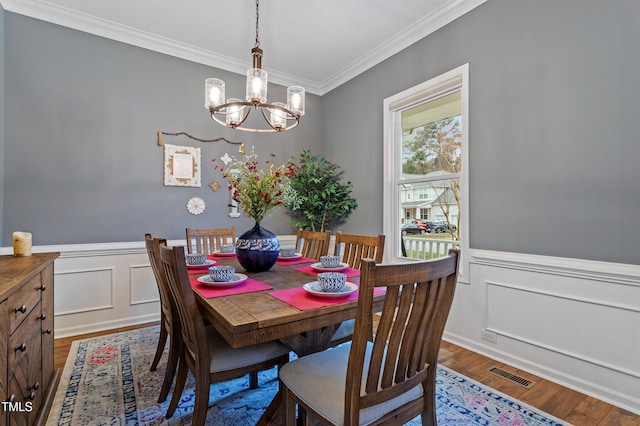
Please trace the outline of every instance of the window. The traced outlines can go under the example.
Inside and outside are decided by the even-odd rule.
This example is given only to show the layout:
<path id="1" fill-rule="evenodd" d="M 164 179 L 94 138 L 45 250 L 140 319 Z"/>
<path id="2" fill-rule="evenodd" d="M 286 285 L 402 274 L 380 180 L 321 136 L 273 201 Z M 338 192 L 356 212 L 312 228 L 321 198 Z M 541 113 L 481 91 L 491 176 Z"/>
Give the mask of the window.
<path id="1" fill-rule="evenodd" d="M 468 246 L 468 63 L 449 72 L 384 100 L 384 171 L 385 175 L 384 196 L 384 231 L 387 237 L 387 261 L 406 261 L 410 259 L 426 259 L 444 255 L 452 246 L 461 248 L 464 261 Z M 401 235 L 402 219 L 411 216 L 413 212 L 423 219 L 432 218 L 438 225 L 425 235 Z M 409 203 L 405 201 L 403 188 L 413 187 L 415 201 Z M 460 278 L 466 277 L 466 268 L 462 265 Z M 440 240 L 440 244 L 428 243 L 435 239 Z"/>

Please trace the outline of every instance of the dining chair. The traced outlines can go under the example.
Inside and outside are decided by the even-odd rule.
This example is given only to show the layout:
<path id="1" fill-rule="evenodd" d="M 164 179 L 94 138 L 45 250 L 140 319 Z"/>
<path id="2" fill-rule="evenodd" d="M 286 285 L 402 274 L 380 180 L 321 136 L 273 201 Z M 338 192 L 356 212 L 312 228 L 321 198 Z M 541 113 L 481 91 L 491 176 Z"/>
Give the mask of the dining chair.
<path id="1" fill-rule="evenodd" d="M 385 239 L 385 235 L 380 234 L 376 236 L 364 235 L 344 234 L 338 231 L 335 235 L 334 255 L 340 255 L 342 263 L 348 264 L 350 268 L 359 269 L 363 258 L 369 258 L 374 259 L 377 264 L 382 263 L 383 259 Z M 350 340 L 353 333 L 355 320 L 349 320 L 343 322 L 336 331 L 329 343 L 329 347 L 337 346 Z"/>
<path id="2" fill-rule="evenodd" d="M 154 358 L 151 365 L 150 370 L 155 371 L 163 354 L 168 337 L 169 339 L 169 352 L 163 381 L 158 400 L 159 403 L 164 402 L 167 397 L 176 372 L 180 350 L 180 326 L 176 308 L 169 290 L 161 276 L 162 270 L 160 262 L 159 251 L 159 246 L 166 246 L 166 240 L 161 238 L 154 238 L 148 232 L 145 236 L 145 244 L 151 266 L 155 279 L 157 285 L 160 298 L 160 312 L 161 316 L 160 327 L 160 333 Z"/>
<path id="3" fill-rule="evenodd" d="M 315 231 L 303 230 L 297 229 L 296 242 L 297 251 L 302 254 L 303 257 L 313 259 L 319 260 L 321 256 L 324 256 L 328 254 L 331 236 L 330 231 L 325 231 L 321 232 Z"/>
<path id="4" fill-rule="evenodd" d="M 187 227 L 186 230 L 186 243 L 188 253 L 200 253 L 211 254 L 224 244 L 236 244 L 236 236 L 235 227 L 226 228 L 194 229 Z"/>
<path id="5" fill-rule="evenodd" d="M 433 260 L 406 264 L 378 265 L 371 259 L 363 260 L 354 334 L 351 343 L 299 358 L 281 367 L 280 375 L 286 425 L 295 425 L 295 403 L 325 424 L 346 425 L 401 425 L 421 414 L 422 425 L 436 426 L 435 397 L 436 366 L 441 339 L 454 296 L 459 262 L 458 250 L 450 250 L 449 255 Z M 374 288 L 387 287 L 381 316 L 374 338 L 369 340 L 372 323 L 372 309 Z"/>
<path id="6" fill-rule="evenodd" d="M 160 246 L 160 258 L 165 280 L 175 301 L 181 325 L 183 349 L 180 356 L 175 387 L 166 417 L 172 417 L 180 400 L 189 370 L 193 374 L 195 381 L 195 402 L 192 425 L 203 425 L 206 418 L 210 387 L 210 384 L 237 378 L 249 373 L 255 373 L 275 366 L 282 367 L 289 360 L 289 349 L 282 344 L 276 341 L 235 349 L 231 347 L 213 327 L 205 327 L 204 319 L 198 307 L 193 288 L 191 287 L 185 261 L 184 248 L 179 246 L 173 248 Z"/>
<path id="7" fill-rule="evenodd" d="M 344 234 L 338 231 L 335 235 L 334 255 L 341 255 L 341 262 L 348 264 L 350 268 L 359 269 L 362 259 L 368 258 L 373 259 L 378 263 L 382 263 L 384 251 L 385 235 L 380 234 L 376 236 L 364 235 Z"/>

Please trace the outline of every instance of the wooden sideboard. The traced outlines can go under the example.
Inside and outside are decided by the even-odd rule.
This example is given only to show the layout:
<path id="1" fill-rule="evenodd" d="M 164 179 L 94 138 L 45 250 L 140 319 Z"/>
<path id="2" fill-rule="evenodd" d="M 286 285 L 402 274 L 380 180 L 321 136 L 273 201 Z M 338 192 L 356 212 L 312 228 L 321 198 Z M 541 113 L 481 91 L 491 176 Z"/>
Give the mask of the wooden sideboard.
<path id="1" fill-rule="evenodd" d="M 54 261 L 60 253 L 37 253 L 30 256 L 19 257 L 9 256 L 0 256 L 0 399 L 0 426 L 11 425 L 38 425 L 45 424 L 60 377 L 59 369 L 54 370 L 54 344 L 53 311 L 54 295 L 53 291 Z"/>

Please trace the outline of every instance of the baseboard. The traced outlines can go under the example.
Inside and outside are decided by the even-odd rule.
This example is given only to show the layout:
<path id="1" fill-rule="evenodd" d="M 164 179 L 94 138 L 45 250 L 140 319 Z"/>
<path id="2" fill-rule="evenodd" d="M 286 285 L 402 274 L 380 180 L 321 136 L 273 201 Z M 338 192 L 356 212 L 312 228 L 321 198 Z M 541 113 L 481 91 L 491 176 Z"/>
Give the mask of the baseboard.
<path id="1" fill-rule="evenodd" d="M 148 323 L 156 322 L 160 320 L 160 313 L 155 314 L 125 318 L 88 324 L 84 324 L 60 329 L 56 328 L 55 333 L 55 337 L 56 339 L 60 338 L 71 337 L 84 334 L 107 331 L 125 327 Z"/>

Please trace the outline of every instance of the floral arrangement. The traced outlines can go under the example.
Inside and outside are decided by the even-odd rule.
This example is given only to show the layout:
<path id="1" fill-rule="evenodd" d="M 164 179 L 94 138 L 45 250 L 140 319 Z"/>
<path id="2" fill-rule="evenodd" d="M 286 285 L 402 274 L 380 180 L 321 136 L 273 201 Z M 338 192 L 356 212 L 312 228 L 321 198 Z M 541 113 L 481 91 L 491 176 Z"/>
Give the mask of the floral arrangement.
<path id="1" fill-rule="evenodd" d="M 238 159 L 225 153 L 219 160 L 223 162 L 224 166 L 216 164 L 215 169 L 221 171 L 224 177 L 228 182 L 232 198 L 239 203 L 245 215 L 251 217 L 258 223 L 274 209 L 284 204 L 289 200 L 295 198 L 295 191 L 289 186 L 289 179 L 295 175 L 295 167 L 291 164 L 276 166 L 270 164 L 267 172 L 258 168 L 257 154 L 252 150 L 249 154 L 245 154 L 243 159 Z M 212 161 L 216 161 L 215 157 Z"/>

